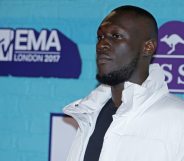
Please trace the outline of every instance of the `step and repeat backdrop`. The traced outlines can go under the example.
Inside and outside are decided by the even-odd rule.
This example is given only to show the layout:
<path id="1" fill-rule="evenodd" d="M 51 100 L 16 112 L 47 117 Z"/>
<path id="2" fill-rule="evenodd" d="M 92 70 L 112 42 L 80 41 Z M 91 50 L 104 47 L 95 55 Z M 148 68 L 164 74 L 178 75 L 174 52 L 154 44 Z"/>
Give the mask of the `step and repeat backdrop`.
<path id="1" fill-rule="evenodd" d="M 0 160 L 11 161 L 65 161 L 69 149 L 75 136 L 78 125 L 73 119 L 67 116 L 62 113 L 62 108 L 69 103 L 87 95 L 91 90 L 95 88 L 98 82 L 95 80 L 96 70 L 95 58 L 96 32 L 98 26 L 104 17 L 113 9 L 121 5 L 135 5 L 146 9 L 152 13 L 157 20 L 159 28 L 159 35 L 158 39 L 159 43 L 157 53 L 154 57 L 153 62 L 159 63 L 164 70 L 167 83 L 170 91 L 184 100 L 184 23 L 183 10 L 184 2 L 180 0 L 170 1 L 172 0 L 149 1 L 143 0 L 139 1 L 133 0 L 118 0 L 114 1 L 110 0 L 52 0 L 0 0 L 0 90 L 0 129 Z"/>

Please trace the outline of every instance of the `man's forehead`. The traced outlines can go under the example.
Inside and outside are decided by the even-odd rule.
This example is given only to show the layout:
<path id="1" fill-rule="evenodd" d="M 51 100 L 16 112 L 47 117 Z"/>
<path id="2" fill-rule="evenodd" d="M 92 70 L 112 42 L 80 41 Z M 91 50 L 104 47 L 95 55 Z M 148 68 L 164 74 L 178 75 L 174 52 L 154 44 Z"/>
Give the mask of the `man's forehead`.
<path id="1" fill-rule="evenodd" d="M 125 29 L 131 27 L 131 29 L 134 25 L 134 27 L 137 26 L 137 20 L 136 16 L 128 13 L 121 13 L 114 11 L 110 13 L 102 22 L 99 27 L 100 30 L 101 27 L 108 26 L 112 26 L 110 27 L 114 26 L 115 28 L 115 26 Z M 136 26 L 135 24 L 136 22 Z"/>
<path id="2" fill-rule="evenodd" d="M 102 22 L 101 24 L 103 24 L 107 22 L 110 23 L 116 24 L 120 24 L 120 23 L 125 21 L 133 23 L 138 22 L 138 21 L 140 17 L 140 16 L 137 15 L 133 12 L 122 12 L 112 11 L 109 15 L 108 14 L 106 18 L 105 16 L 105 18 Z"/>

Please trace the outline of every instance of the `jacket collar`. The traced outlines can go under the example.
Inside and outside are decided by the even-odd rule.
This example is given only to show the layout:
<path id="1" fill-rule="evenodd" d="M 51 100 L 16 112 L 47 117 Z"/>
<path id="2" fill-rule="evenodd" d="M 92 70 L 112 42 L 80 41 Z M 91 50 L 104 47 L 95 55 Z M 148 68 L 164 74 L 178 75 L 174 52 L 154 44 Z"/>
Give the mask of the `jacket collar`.
<path id="1" fill-rule="evenodd" d="M 160 66 L 157 64 L 151 64 L 149 68 L 149 75 L 147 79 L 140 85 L 134 83 L 128 82 L 125 83 L 125 88 L 123 92 L 122 93 L 122 98 L 123 102 L 121 106 L 118 109 L 117 114 L 121 115 L 121 114 L 125 113 L 134 112 L 135 110 L 144 111 L 143 108 L 145 108 L 145 110 L 149 107 L 157 100 L 161 97 L 169 92 L 168 89 L 166 82 L 164 81 L 165 79 L 164 73 Z"/>
<path id="2" fill-rule="evenodd" d="M 164 80 L 165 78 L 164 73 L 160 66 L 157 64 L 151 64 L 149 70 L 149 75 L 148 77 L 142 85 L 135 84 L 130 82 L 125 82 L 125 87 L 122 93 L 122 98 L 123 102 L 119 108 L 118 109 L 116 113 L 117 117 L 118 115 L 120 116 L 127 113 L 137 110 L 138 111 L 144 111 L 153 103 L 163 95 L 169 92 L 168 91 L 167 85 Z M 88 114 L 92 113 L 96 111 L 100 111 L 101 109 L 105 104 L 111 97 L 111 90 L 110 86 L 102 85 L 100 85 L 100 86 L 90 93 L 90 95 L 84 98 L 74 102 L 67 106 L 63 109 L 64 113 L 65 113 L 72 116 L 76 119 L 76 117 L 81 119 L 82 115 L 79 114 Z"/>

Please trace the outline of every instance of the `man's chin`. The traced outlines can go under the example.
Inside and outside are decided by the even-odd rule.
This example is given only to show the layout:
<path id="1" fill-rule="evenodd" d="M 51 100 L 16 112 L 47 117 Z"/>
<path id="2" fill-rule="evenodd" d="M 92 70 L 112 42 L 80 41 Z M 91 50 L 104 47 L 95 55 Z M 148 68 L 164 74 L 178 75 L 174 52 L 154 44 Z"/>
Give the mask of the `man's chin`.
<path id="1" fill-rule="evenodd" d="M 129 64 L 122 66 L 123 67 L 118 70 L 114 71 L 113 71 L 108 74 L 102 74 L 102 71 L 98 71 L 100 72 L 96 75 L 96 78 L 99 82 L 107 85 L 114 86 L 124 82 L 130 79 L 131 76 L 135 70 L 138 62 L 139 57 L 138 56 L 132 60 Z"/>
<path id="2" fill-rule="evenodd" d="M 100 83 L 105 84 L 110 86 L 114 86 L 119 84 L 123 82 L 125 80 L 121 80 L 117 79 L 110 74 L 105 75 L 101 75 L 97 74 L 96 77 L 96 78 Z"/>

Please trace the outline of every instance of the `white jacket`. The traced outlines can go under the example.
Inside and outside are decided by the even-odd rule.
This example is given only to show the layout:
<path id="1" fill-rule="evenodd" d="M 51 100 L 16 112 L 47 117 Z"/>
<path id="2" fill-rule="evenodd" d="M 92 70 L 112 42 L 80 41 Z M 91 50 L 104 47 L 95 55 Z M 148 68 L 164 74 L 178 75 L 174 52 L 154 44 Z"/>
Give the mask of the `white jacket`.
<path id="1" fill-rule="evenodd" d="M 168 93 L 168 89 L 166 84 L 164 81 L 164 75 L 162 69 L 156 64 L 150 65 L 150 71 L 149 76 L 145 82 L 141 86 L 139 85 L 128 82 L 125 83 L 125 89 L 123 90 L 122 97 L 123 102 L 113 117 L 113 120 L 105 135 L 101 153 L 100 156 L 99 161 L 184 161 L 184 101 L 183 101 Z M 64 112 L 74 118 L 78 122 L 79 126 L 76 137 L 71 148 L 67 161 L 83 161 L 84 155 L 88 141 L 94 129 L 97 117 L 101 109 L 111 96 L 111 90 L 109 86 L 101 85 L 88 96 L 69 105 L 64 108 Z"/>

